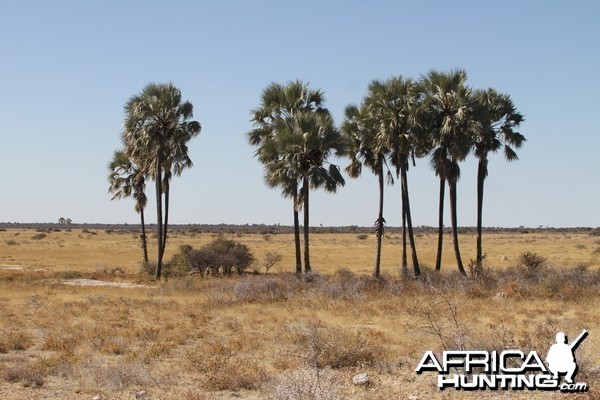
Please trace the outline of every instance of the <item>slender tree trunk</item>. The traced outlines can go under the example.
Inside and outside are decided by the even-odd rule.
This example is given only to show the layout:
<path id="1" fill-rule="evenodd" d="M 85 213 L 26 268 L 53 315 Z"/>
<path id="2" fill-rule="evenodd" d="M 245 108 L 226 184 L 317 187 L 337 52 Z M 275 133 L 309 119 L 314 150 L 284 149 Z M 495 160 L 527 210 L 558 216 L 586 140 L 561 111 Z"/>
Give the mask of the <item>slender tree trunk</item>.
<path id="1" fill-rule="evenodd" d="M 438 227 L 438 242 L 435 271 L 440 271 L 441 267 L 443 240 L 444 228 L 443 224 L 444 214 L 444 206 L 445 184 L 445 173 L 443 170 L 440 176 L 439 199 Z"/>
<path id="2" fill-rule="evenodd" d="M 311 272 L 310 260 L 309 247 L 309 181 L 308 176 L 304 176 L 303 181 L 304 199 L 303 197 L 304 203 L 303 207 L 304 209 L 304 269 L 305 273 Z"/>
<path id="3" fill-rule="evenodd" d="M 375 278 L 380 278 L 381 276 L 380 266 L 381 262 L 381 257 L 382 241 L 384 233 L 384 220 L 383 216 L 384 196 L 384 187 L 383 164 L 383 157 L 380 156 L 378 161 L 379 165 L 378 177 L 379 185 L 379 210 L 378 217 L 376 222 L 377 226 L 377 246 L 376 261 L 374 270 L 373 274 Z"/>
<path id="4" fill-rule="evenodd" d="M 401 197 L 402 203 L 402 253 L 401 268 L 403 277 L 408 275 L 407 250 L 406 252 L 407 246 L 407 242 L 406 238 L 407 234 L 406 223 L 406 212 L 403 192 Z M 401 186 L 401 192 L 403 189 Z"/>
<path id="5" fill-rule="evenodd" d="M 167 232 L 168 228 L 169 210 L 170 186 L 169 177 L 165 176 L 164 183 L 165 190 L 164 197 L 164 216 L 162 246 L 162 251 L 161 260 L 163 259 L 167 241 Z"/>
<path id="6" fill-rule="evenodd" d="M 481 158 L 478 165 L 477 186 L 477 242 L 476 246 L 477 256 L 476 273 L 479 274 L 483 272 L 483 265 L 482 242 L 482 215 L 484 191 L 484 183 L 487 173 L 487 158 Z"/>
<path id="7" fill-rule="evenodd" d="M 457 208 L 456 210 L 457 203 L 457 184 L 455 180 L 453 180 L 448 182 L 449 186 L 449 192 L 451 215 L 451 219 L 453 239 L 454 248 L 458 269 L 463 275 L 466 275 L 463 265 L 460 253 L 458 238 L 457 217 Z"/>
<path id="8" fill-rule="evenodd" d="M 157 238 L 158 250 L 156 272 L 156 278 L 161 280 L 162 270 L 162 261 L 163 249 L 162 251 L 163 240 L 162 236 L 163 232 L 163 227 L 162 200 L 162 161 L 160 155 L 156 158 L 156 175 L 155 179 L 156 183 L 156 191 L 157 213 Z"/>
<path id="9" fill-rule="evenodd" d="M 411 251 L 413 266 L 415 277 L 421 276 L 414 237 L 414 234 L 410 207 L 408 186 L 407 167 L 406 162 L 401 170 L 402 195 L 404 216 L 406 220 Z"/>
<path id="10" fill-rule="evenodd" d="M 144 211 L 142 208 L 140 211 L 141 226 L 142 232 L 141 238 L 144 261 L 144 265 L 148 264 L 149 259 L 148 256 L 147 243 L 147 239 L 145 225 L 145 220 Z"/>
<path id="11" fill-rule="evenodd" d="M 294 234 L 295 244 L 296 266 L 296 274 L 301 274 L 302 272 L 301 249 L 300 236 L 299 219 L 299 215 L 297 207 L 298 195 L 296 187 L 293 194 L 294 210 Z"/>

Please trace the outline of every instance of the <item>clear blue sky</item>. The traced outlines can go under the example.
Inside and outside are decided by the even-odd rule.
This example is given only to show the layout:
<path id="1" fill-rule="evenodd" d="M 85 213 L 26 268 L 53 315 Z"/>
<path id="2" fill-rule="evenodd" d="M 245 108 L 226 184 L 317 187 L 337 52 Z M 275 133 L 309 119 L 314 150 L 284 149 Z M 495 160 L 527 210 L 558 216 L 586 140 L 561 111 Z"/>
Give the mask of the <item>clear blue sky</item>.
<path id="1" fill-rule="evenodd" d="M 416 78 L 432 69 L 466 68 L 473 88 L 493 87 L 510 95 L 526 119 L 520 130 L 528 139 L 516 162 L 508 164 L 498 155 L 491 159 L 484 208 L 484 226 L 600 226 L 600 95 L 600 1 L 302 1 L 0 1 L 0 222 L 53 222 L 68 216 L 75 222 L 137 223 L 132 200 L 109 201 L 106 166 L 119 142 L 124 103 L 150 82 L 173 82 L 195 106 L 195 118 L 202 123 L 202 134 L 191 143 L 190 155 L 196 165 L 172 183 L 172 223 L 292 223 L 290 202 L 262 183 L 262 167 L 253 157 L 253 149 L 246 143 L 245 134 L 251 127 L 249 110 L 257 106 L 261 91 L 268 83 L 300 79 L 325 91 L 328 107 L 340 123 L 346 105 L 360 102 L 370 81 L 400 74 Z M 336 196 L 318 193 L 312 196 L 311 216 L 313 225 L 372 225 L 377 215 L 377 180 L 367 172 L 358 180 L 349 180 Z M 415 225 L 437 225 L 437 182 L 426 160 L 420 160 L 409 176 Z M 475 226 L 475 162 L 472 157 L 464 163 L 459 189 L 459 225 Z M 388 187 L 385 215 L 389 225 L 400 226 L 400 187 Z M 151 203 L 147 211 L 152 221 L 155 209 Z"/>

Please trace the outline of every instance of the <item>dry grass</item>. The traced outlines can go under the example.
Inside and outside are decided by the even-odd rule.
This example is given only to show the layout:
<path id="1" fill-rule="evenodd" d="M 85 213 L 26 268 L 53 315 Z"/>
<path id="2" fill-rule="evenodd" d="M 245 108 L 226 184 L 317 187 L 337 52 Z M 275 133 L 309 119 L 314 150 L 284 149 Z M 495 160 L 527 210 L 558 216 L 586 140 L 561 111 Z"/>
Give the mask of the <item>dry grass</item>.
<path id="1" fill-rule="evenodd" d="M 37 233 L 31 230 L 19 229 L 9 229 L 0 232 L 0 268 L 21 267 L 32 269 L 69 270 L 81 272 L 94 272 L 103 267 L 113 268 L 118 267 L 129 273 L 138 272 L 141 253 L 139 245 L 139 234 L 129 231 L 79 230 Z M 484 249 L 488 265 L 492 268 L 516 265 L 520 254 L 524 252 L 537 253 L 547 258 L 549 264 L 561 267 L 585 264 L 595 267 L 600 266 L 600 254 L 595 250 L 599 247 L 598 238 L 587 233 L 562 233 L 540 232 L 527 234 L 513 233 L 491 233 L 484 235 Z M 313 234 L 311 246 L 312 265 L 316 271 L 326 274 L 331 274 L 342 268 L 358 273 L 371 273 L 375 256 L 375 235 L 359 235 L 348 233 L 344 234 Z M 272 234 L 267 241 L 262 234 L 231 234 L 224 235 L 249 246 L 259 263 L 265 260 L 268 253 L 279 253 L 284 257 L 278 268 L 292 272 L 294 263 L 293 234 Z M 214 240 L 215 234 L 176 231 L 170 234 L 165 259 L 169 259 L 185 243 L 197 248 Z M 400 263 L 401 253 L 401 239 L 398 234 L 385 236 L 383 244 L 382 269 L 391 273 L 396 273 Z M 424 265 L 434 265 L 437 242 L 437 236 L 433 234 L 419 234 L 416 239 L 419 258 Z M 462 253 L 465 263 L 471 258 L 475 258 L 475 234 L 464 234 L 460 236 Z M 450 234 L 444 237 L 443 265 L 450 270 L 454 269 L 455 263 Z M 151 257 L 155 254 L 154 240 L 150 238 L 149 249 Z M 47 235 L 38 241 L 31 238 L 42 234 Z"/>
<path id="2" fill-rule="evenodd" d="M 580 368 L 579 378 L 589 383 L 592 391 L 582 398 L 598 398 L 600 386 L 599 308 L 600 276 L 597 259 L 591 254 L 598 239 L 587 235 L 487 235 L 488 272 L 483 279 L 466 280 L 449 271 L 440 276 L 429 272 L 423 281 L 402 280 L 398 275 L 399 239 L 386 238 L 384 253 L 385 280 L 376 283 L 362 272 L 371 272 L 374 238 L 358 239 L 356 235 L 313 235 L 314 268 L 322 273 L 301 279 L 287 273 L 227 278 L 203 278 L 193 276 L 156 283 L 138 275 L 139 250 L 130 233 L 51 232 L 39 240 L 31 240 L 32 231 L 0 231 L 0 311 L 0 392 L 5 399 L 55 398 L 88 400 L 99 394 L 104 399 L 134 398 L 137 391 L 146 390 L 152 399 L 313 399 L 464 398 L 494 398 L 499 393 L 438 392 L 432 374 L 415 375 L 414 370 L 424 351 L 454 347 L 497 349 L 517 346 L 525 350 L 532 348 L 544 355 L 558 329 L 574 337 L 585 327 L 591 334 L 577 351 Z M 283 254 L 282 268 L 292 270 L 292 236 L 273 234 L 267 241 L 259 234 L 234 237 L 250 247 L 260 261 L 269 251 Z M 84 287 L 62 285 L 64 279 L 89 278 L 148 283 L 148 288 Z M 515 266 L 520 254 L 527 250 L 546 256 L 549 266 L 535 272 Z M 191 235 L 176 234 L 170 241 L 171 252 L 183 243 L 199 246 L 212 240 L 211 234 Z M 432 263 L 426 249 L 435 250 L 434 235 L 417 238 L 424 263 Z M 352 386 L 351 378 L 359 372 L 368 372 L 374 383 L 367 389 Z M 513 398 L 552 398 L 557 396 L 544 392 L 509 393 Z M 469 241 L 475 237 L 465 236 L 464 252 L 470 255 Z M 441 334 L 432 329 L 431 320 L 444 329 Z M 452 270 L 450 248 L 445 270 Z M 20 245 L 5 244 L 12 239 Z"/>

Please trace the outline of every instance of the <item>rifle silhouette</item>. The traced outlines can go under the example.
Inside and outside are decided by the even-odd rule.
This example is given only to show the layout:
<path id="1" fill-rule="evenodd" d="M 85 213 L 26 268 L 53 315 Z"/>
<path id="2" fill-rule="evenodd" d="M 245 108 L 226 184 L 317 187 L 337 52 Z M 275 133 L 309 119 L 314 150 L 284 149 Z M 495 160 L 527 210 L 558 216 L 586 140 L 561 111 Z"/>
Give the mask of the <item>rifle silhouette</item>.
<path id="1" fill-rule="evenodd" d="M 588 333 L 588 331 L 584 329 L 580 335 L 573 341 L 572 341 L 570 345 L 569 344 L 570 349 L 574 351 L 577 346 L 587 337 Z"/>

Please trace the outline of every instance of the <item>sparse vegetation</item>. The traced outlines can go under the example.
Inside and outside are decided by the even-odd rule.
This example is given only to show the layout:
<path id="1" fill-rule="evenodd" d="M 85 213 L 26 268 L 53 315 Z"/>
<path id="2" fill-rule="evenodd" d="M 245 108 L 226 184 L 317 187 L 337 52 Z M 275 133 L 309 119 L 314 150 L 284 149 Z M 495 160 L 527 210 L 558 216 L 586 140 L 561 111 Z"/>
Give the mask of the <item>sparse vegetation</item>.
<path id="1" fill-rule="evenodd" d="M 519 235 L 488 234 L 486 273 L 468 279 L 456 272 L 434 272 L 436 233 L 422 233 L 420 240 L 433 250 L 422 252 L 422 279 L 402 278 L 398 254 L 392 241 L 384 241 L 383 275 L 379 281 L 370 277 L 370 242 L 358 239 L 356 231 L 345 234 L 316 234 L 313 242 L 315 266 L 324 272 L 297 276 L 293 273 L 245 274 L 224 278 L 203 277 L 190 272 L 185 256 L 189 250 L 200 250 L 218 241 L 236 241 L 255 253 L 261 267 L 268 253 L 280 254 L 283 269 L 294 265 L 293 233 L 279 233 L 270 241 L 264 241 L 261 234 L 199 235 L 185 231 L 172 236 L 169 266 L 181 265 L 183 273 L 171 273 L 166 281 L 157 282 L 140 273 L 132 253 L 139 251 L 138 244 L 129 234 L 122 236 L 94 226 L 97 236 L 59 231 L 42 241 L 31 241 L 27 230 L 0 232 L 1 263 L 8 265 L 0 274 L 0 393 L 20 393 L 13 398 L 47 397 L 88 399 L 99 393 L 106 398 L 132 398 L 143 388 L 151 398 L 228 399 L 241 395 L 251 399 L 347 398 L 352 399 L 408 398 L 416 393 L 426 398 L 461 398 L 470 394 L 438 391 L 427 376 L 416 376 L 413 369 L 425 350 L 461 347 L 494 350 L 517 347 L 545 352 L 559 329 L 573 335 L 600 322 L 594 312 L 600 289 L 599 261 L 589 255 L 597 240 L 586 233 L 565 235 L 531 232 L 524 241 Z M 577 351 L 580 375 L 590 386 L 592 396 L 600 380 L 595 368 L 599 361 L 596 343 L 588 339 Z M 147 287 L 134 289 L 66 286 L 61 282 L 80 278 L 144 283 Z M 547 266 L 533 273 L 519 261 L 519 253 L 547 254 Z M 352 386 L 352 376 L 366 371 L 374 383 L 367 389 Z M 515 394 L 516 398 L 547 398 L 547 392 Z M 22 239 L 19 248 L 5 243 L 20 231 Z M 60 242 L 76 253 L 74 261 L 56 244 Z M 561 254 L 559 243 L 570 243 L 569 254 Z M 44 259 L 46 268 L 37 269 L 36 259 Z M 475 241 L 464 249 L 475 254 Z M 576 248 L 572 243 L 584 243 L 586 248 Z M 501 254 L 513 261 L 501 262 Z"/>

